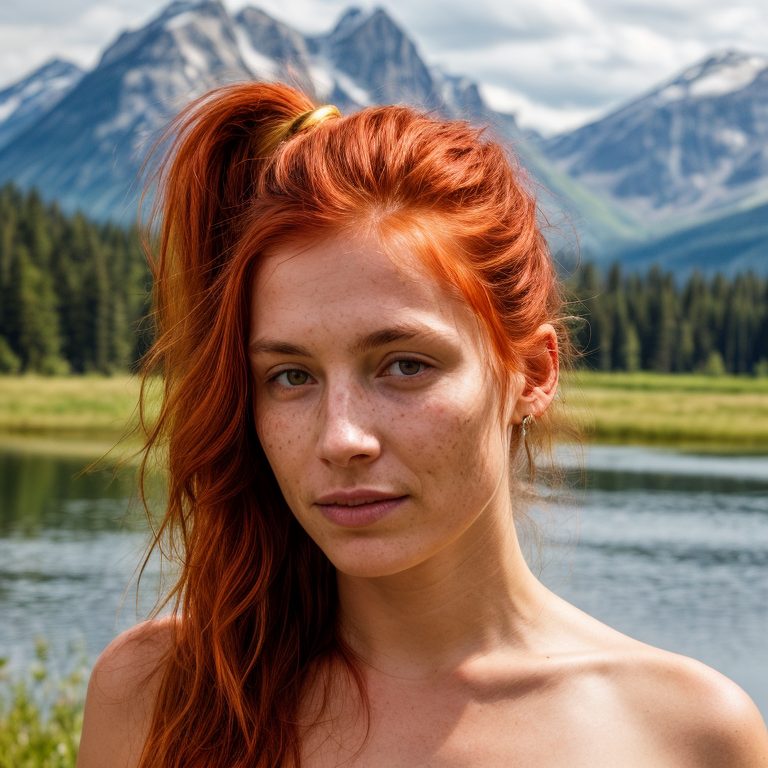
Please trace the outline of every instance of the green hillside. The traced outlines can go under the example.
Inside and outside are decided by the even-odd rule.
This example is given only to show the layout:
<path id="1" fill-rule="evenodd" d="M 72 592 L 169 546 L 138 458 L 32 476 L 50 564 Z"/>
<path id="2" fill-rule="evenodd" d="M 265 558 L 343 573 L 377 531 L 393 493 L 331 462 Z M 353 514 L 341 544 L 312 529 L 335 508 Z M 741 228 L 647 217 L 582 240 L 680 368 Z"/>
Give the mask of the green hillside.
<path id="1" fill-rule="evenodd" d="M 768 275 L 768 204 L 764 203 L 747 210 L 735 212 L 651 239 L 643 244 L 621 250 L 613 255 L 631 270 L 644 271 L 657 262 L 663 269 L 672 271 L 679 277 L 685 277 L 696 269 L 706 274 L 721 273 L 730 277 L 750 270 L 761 275 Z"/>

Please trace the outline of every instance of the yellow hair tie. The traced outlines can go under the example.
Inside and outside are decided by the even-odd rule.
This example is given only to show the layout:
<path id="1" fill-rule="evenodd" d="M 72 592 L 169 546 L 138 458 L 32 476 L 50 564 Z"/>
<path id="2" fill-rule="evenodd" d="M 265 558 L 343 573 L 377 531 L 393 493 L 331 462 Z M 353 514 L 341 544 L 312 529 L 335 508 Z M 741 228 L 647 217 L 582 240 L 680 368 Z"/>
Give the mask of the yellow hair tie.
<path id="1" fill-rule="evenodd" d="M 260 155 L 268 156 L 276 152 L 280 145 L 296 134 L 319 124 L 332 117 L 341 117 L 341 113 L 338 108 L 333 105 L 325 105 L 320 107 L 307 111 L 288 121 L 278 124 L 261 136 L 258 144 Z"/>
<path id="2" fill-rule="evenodd" d="M 337 107 L 333 105 L 325 105 L 308 111 L 298 116 L 287 126 L 285 138 L 289 138 L 294 135 L 315 126 L 332 117 L 341 117 L 341 113 Z"/>

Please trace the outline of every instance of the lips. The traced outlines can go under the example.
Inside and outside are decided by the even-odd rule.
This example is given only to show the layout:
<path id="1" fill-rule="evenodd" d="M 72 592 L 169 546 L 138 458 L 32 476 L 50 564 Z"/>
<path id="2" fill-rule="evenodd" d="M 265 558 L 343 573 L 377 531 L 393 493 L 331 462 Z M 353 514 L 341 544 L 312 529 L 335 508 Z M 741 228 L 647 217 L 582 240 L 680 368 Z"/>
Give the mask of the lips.
<path id="1" fill-rule="evenodd" d="M 409 496 L 390 492 L 372 489 L 352 489 L 331 492 L 320 497 L 315 502 L 326 519 L 339 526 L 346 528 L 362 528 L 368 526 L 389 515 L 402 505 Z"/>
<path id="2" fill-rule="evenodd" d="M 359 506 L 394 499 L 401 498 L 403 494 L 394 493 L 383 491 L 368 489 L 353 489 L 336 491 L 326 494 L 317 499 L 316 503 L 320 505 L 348 506 L 349 507 Z"/>

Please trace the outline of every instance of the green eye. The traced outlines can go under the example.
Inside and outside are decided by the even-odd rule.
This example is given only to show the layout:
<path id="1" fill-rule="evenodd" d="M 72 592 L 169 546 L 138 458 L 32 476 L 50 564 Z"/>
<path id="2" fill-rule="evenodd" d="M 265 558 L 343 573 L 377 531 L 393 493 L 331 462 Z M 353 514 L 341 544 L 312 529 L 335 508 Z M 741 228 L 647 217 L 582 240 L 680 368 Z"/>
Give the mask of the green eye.
<path id="1" fill-rule="evenodd" d="M 414 360 L 402 359 L 404 360 L 398 360 L 389 365 L 387 370 L 389 375 L 396 376 L 403 376 L 407 377 L 414 376 L 422 372 L 427 366 L 425 363 Z"/>
<path id="2" fill-rule="evenodd" d="M 413 375 L 418 373 L 422 364 L 418 362 L 410 360 L 402 360 L 398 362 L 398 367 L 400 372 L 405 375 Z"/>
<path id="3" fill-rule="evenodd" d="M 304 384 L 308 379 L 308 375 L 306 372 L 298 370 L 292 370 L 287 372 L 287 379 L 290 384 L 296 386 Z"/>
<path id="4" fill-rule="evenodd" d="M 284 386 L 291 387 L 301 386 L 307 383 L 309 379 L 309 375 L 307 372 L 297 369 L 291 369 L 280 373 L 275 378 L 276 381 Z"/>

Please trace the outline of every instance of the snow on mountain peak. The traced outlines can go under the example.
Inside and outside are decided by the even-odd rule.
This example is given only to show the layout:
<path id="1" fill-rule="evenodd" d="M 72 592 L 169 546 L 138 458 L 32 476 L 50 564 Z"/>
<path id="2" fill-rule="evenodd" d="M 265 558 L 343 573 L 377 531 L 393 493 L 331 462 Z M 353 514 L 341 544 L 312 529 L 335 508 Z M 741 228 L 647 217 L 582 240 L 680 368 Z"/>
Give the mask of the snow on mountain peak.
<path id="1" fill-rule="evenodd" d="M 734 51 L 721 51 L 689 68 L 667 84 L 604 118 L 563 136 L 544 142 L 544 150 L 565 170 L 599 193 L 615 200 L 634 213 L 641 212 L 647 221 L 671 220 L 678 215 L 698 216 L 719 208 L 734 205 L 768 189 L 768 121 L 765 116 L 768 103 L 768 58 Z"/>
<path id="2" fill-rule="evenodd" d="M 224 11 L 224 7 L 219 0 L 175 0 L 162 10 L 159 18 L 165 19 L 175 17 L 189 13 L 199 12 L 203 10 L 213 10 L 217 12 Z"/>
<path id="3" fill-rule="evenodd" d="M 366 21 L 371 16 L 358 7 L 350 7 L 340 18 L 336 26 L 329 36 L 342 36 L 350 33 Z"/>
<path id="4" fill-rule="evenodd" d="M 68 93 L 77 84 L 84 74 L 83 70 L 72 63 L 55 58 L 38 69 L 31 74 L 0 92 L 0 146 L 10 141 L 13 137 L 33 124 L 40 116 Z"/>
<path id="5" fill-rule="evenodd" d="M 659 100 L 664 103 L 688 98 L 701 99 L 715 98 L 739 91 L 749 86 L 768 65 L 768 59 L 757 55 L 749 55 L 734 51 L 723 51 L 712 56 L 705 61 L 687 70 L 674 81 L 658 92 Z"/>
<path id="6" fill-rule="evenodd" d="M 278 78 L 279 72 L 279 68 L 277 62 L 273 59 L 256 50 L 249 37 L 246 29 L 238 25 L 235 29 L 235 34 L 240 54 L 246 64 L 253 73 L 261 79 L 268 80 L 274 80 Z"/>

